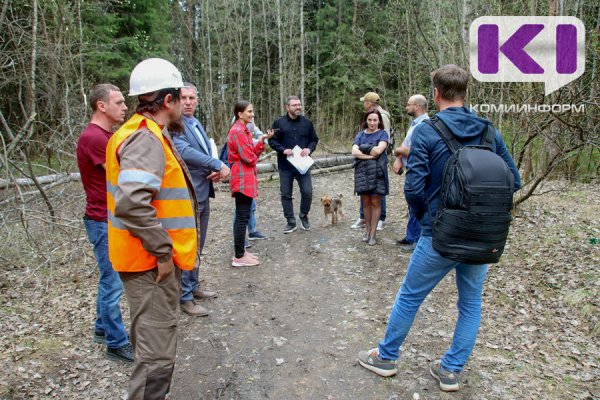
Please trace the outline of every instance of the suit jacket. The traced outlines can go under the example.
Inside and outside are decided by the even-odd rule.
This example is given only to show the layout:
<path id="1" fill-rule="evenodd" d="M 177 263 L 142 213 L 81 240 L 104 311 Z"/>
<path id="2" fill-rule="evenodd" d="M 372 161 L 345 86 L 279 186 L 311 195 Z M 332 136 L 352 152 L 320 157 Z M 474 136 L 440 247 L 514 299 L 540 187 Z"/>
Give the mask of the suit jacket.
<path id="1" fill-rule="evenodd" d="M 186 164 L 192 177 L 194 188 L 196 192 L 197 202 L 207 201 L 209 197 L 215 197 L 212 181 L 205 178 L 213 172 L 219 171 L 223 164 L 220 160 L 212 157 L 209 140 L 200 122 L 195 118 L 189 118 L 183 117 L 184 132 L 172 139 L 177 150 Z M 205 142 L 206 148 L 201 143 L 194 128 L 194 124 L 197 126 Z"/>

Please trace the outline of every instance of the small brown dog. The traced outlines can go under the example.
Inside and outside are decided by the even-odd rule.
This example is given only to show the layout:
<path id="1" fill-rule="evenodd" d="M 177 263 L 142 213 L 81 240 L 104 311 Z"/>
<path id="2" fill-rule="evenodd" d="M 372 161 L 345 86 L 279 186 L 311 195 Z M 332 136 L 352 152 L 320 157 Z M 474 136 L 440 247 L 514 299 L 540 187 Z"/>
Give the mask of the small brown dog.
<path id="1" fill-rule="evenodd" d="M 332 226 L 338 222 L 338 214 L 343 220 L 342 198 L 342 194 L 338 194 L 338 195 L 334 197 L 330 196 L 324 196 L 321 198 L 321 202 L 324 208 L 325 224 L 323 225 L 327 225 L 328 221 L 328 214 L 332 214 Z"/>

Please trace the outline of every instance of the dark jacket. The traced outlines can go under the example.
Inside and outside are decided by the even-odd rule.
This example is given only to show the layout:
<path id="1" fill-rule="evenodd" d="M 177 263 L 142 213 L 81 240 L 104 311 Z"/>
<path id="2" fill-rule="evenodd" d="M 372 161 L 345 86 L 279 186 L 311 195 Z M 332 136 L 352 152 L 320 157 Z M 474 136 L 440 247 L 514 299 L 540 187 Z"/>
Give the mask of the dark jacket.
<path id="1" fill-rule="evenodd" d="M 283 154 L 284 150 L 293 148 L 297 145 L 302 149 L 306 148 L 310 149 L 311 153 L 315 150 L 319 139 L 316 133 L 312 122 L 307 118 L 302 115 L 295 119 L 291 119 L 287 113 L 272 123 L 272 128 L 276 130 L 274 136 L 269 141 L 270 147 L 277 152 L 278 168 L 289 170 L 296 168 L 287 160 L 287 156 Z"/>
<path id="2" fill-rule="evenodd" d="M 372 193 L 377 195 L 384 196 L 389 194 L 389 186 L 387 183 L 387 163 L 382 154 L 381 156 L 373 160 L 363 160 L 357 159 L 354 163 L 354 192 L 357 194 L 374 191 Z"/>
<path id="3" fill-rule="evenodd" d="M 406 200 L 412 212 L 421 224 L 423 236 L 431 236 L 433 221 L 435 220 L 436 212 L 441 202 L 440 195 L 440 190 L 444 166 L 451 153 L 444 141 L 439 135 L 429 124 L 421 123 L 415 128 L 408 160 L 407 171 L 404 189 Z M 490 122 L 478 116 L 464 107 L 450 107 L 436 114 L 437 117 L 443 121 L 461 144 L 468 145 L 476 145 L 480 143 L 481 136 L 486 130 Z M 514 176 L 515 191 L 521 187 L 521 182 L 518 170 L 499 132 L 497 130 L 493 149 L 507 164 Z"/>
<path id="4" fill-rule="evenodd" d="M 214 197 L 213 182 L 205 178 L 213 172 L 219 171 L 223 164 L 220 160 L 212 157 L 211 152 L 209 139 L 200 123 L 197 119 L 183 117 L 184 132 L 180 135 L 173 137 L 173 141 L 177 150 L 186 164 L 191 175 L 198 202 L 206 201 L 210 197 Z M 193 124 L 198 123 L 200 131 L 204 138 L 207 149 L 202 146 L 194 129 Z"/>

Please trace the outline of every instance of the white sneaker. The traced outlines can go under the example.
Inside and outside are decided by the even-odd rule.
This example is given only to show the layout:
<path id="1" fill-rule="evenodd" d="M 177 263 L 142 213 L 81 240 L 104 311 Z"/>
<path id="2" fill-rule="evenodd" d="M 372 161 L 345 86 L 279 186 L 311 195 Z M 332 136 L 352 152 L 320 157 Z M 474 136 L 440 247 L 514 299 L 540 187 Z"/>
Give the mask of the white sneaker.
<path id="1" fill-rule="evenodd" d="M 351 224 L 351 229 L 359 229 L 364 227 L 365 225 L 365 220 L 360 218 L 352 225 Z"/>
<path id="2" fill-rule="evenodd" d="M 380 231 L 383 230 L 384 226 L 384 221 L 380 220 L 379 219 L 377 226 L 377 228 L 376 229 Z"/>

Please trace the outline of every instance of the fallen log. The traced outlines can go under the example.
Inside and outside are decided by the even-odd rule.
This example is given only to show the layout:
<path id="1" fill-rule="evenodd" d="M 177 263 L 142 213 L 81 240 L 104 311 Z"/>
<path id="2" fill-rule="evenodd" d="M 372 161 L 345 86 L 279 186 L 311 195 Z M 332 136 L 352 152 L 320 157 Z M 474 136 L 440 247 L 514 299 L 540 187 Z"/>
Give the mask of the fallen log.
<path id="1" fill-rule="evenodd" d="M 340 155 L 338 156 L 328 156 L 321 158 L 315 159 L 315 162 L 311 170 L 317 170 L 321 168 L 326 168 L 340 165 L 351 164 L 356 159 L 350 155 Z M 273 172 L 277 171 L 277 163 L 260 163 L 256 165 L 259 174 Z"/>
<path id="2" fill-rule="evenodd" d="M 311 171 L 312 174 L 323 168 L 328 168 L 343 165 L 349 165 L 356 159 L 350 155 L 336 155 L 334 156 L 328 156 L 316 159 Z M 61 174 L 54 174 L 36 177 L 37 181 L 41 184 L 65 183 L 73 181 L 77 181 L 81 180 L 80 173 L 65 173 Z M 0 189 L 16 186 L 32 186 L 36 184 L 32 179 L 26 178 L 17 178 L 19 179 L 12 180 L 0 179 Z M 262 162 L 257 165 L 258 174 L 261 174 L 274 172 L 278 171 L 276 162 Z"/>
<path id="3" fill-rule="evenodd" d="M 314 168 L 310 170 L 311 175 L 316 175 L 326 173 L 330 173 L 339 171 L 352 168 L 352 164 L 346 164 L 342 165 L 338 165 L 330 167 L 325 168 L 315 169 Z M 271 174 L 268 176 L 262 176 L 258 178 L 258 182 L 263 182 L 275 180 L 279 180 L 279 174 Z"/>
<path id="4" fill-rule="evenodd" d="M 64 174 L 55 174 L 36 177 L 37 181 L 41 184 L 48 184 L 57 182 L 64 183 L 72 181 L 77 181 L 81 180 L 80 173 L 68 173 Z M 30 186 L 35 185 L 34 180 L 27 178 L 17 178 L 19 179 L 12 180 L 0 179 L 0 189 L 4 189 L 10 187 L 17 186 Z"/>

